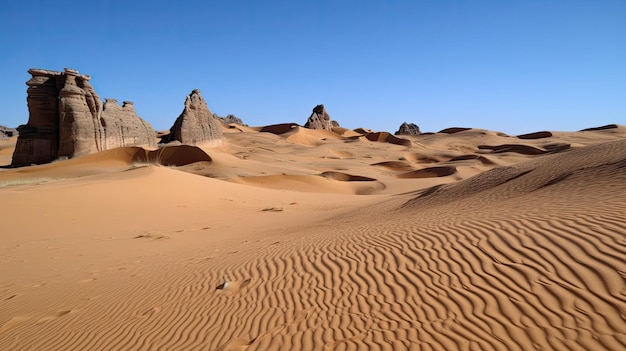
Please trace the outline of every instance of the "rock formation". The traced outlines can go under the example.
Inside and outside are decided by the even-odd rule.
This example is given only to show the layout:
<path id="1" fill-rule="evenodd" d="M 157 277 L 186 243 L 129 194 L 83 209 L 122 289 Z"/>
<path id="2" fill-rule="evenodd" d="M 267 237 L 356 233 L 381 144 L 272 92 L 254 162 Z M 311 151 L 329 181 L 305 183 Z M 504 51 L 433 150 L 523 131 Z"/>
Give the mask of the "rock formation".
<path id="1" fill-rule="evenodd" d="M 100 123 L 99 119 L 102 108 L 102 104 L 99 97 L 89 83 L 90 77 L 85 75 L 79 75 L 77 70 L 65 69 L 64 80 L 63 86 L 59 92 L 59 141 L 58 154 L 62 157 L 70 157 L 88 154 L 104 150 L 101 144 L 103 137 L 103 128 L 100 128 Z"/>
<path id="2" fill-rule="evenodd" d="M 0 139 L 7 139 L 17 135 L 17 130 L 12 128 L 9 128 L 5 126 L 0 125 Z"/>
<path id="3" fill-rule="evenodd" d="M 155 132 L 150 124 L 137 116 L 133 103 L 129 101 L 124 101 L 121 107 L 115 99 L 106 98 L 104 102 L 101 117 L 101 123 L 105 128 L 104 149 L 108 149 L 120 146 L 124 146 L 148 144 L 152 146 L 156 146 Z M 149 142 L 145 139 L 149 136 Z"/>
<path id="4" fill-rule="evenodd" d="M 215 118 L 221 122 L 227 125 L 232 124 L 236 124 L 242 126 L 247 126 L 240 118 L 232 114 L 228 114 L 226 117 L 222 117 L 214 113 L 213 116 Z"/>
<path id="5" fill-rule="evenodd" d="M 314 107 L 311 115 L 304 126 L 305 128 L 331 130 L 336 127 L 340 127 L 338 122 L 331 120 L 329 114 L 327 113 L 323 104 L 322 104 L 316 106 Z"/>
<path id="6" fill-rule="evenodd" d="M 46 163 L 62 157 L 70 158 L 122 146 L 142 145 L 155 146 L 155 133 L 151 126 L 136 115 L 132 106 L 123 113 L 104 112 L 102 102 L 89 82 L 91 76 L 79 74 L 76 70 L 66 68 L 64 72 L 60 72 L 33 68 L 28 71 L 33 77 L 27 82 L 27 103 L 29 110 L 29 118 L 28 123 L 17 128 L 19 135 L 11 166 L 21 166 Z M 123 111 L 126 107 L 120 107 Z"/>
<path id="7" fill-rule="evenodd" d="M 199 90 L 195 89 L 187 96 L 184 109 L 171 128 L 169 134 L 162 137 L 161 143 L 167 143 L 177 141 L 183 144 L 194 145 L 220 145 L 224 139 L 221 127 L 218 120 L 214 118 L 205 101 L 202 97 Z"/>
<path id="8" fill-rule="evenodd" d="M 417 135 L 421 134 L 419 127 L 419 126 L 415 125 L 417 124 L 404 122 L 400 126 L 398 130 L 393 134 L 398 135 Z"/>
<path id="9" fill-rule="evenodd" d="M 29 111 L 29 123 L 17 127 L 19 135 L 12 161 L 12 166 L 19 166 L 51 162 L 58 157 L 59 135 L 59 91 L 63 84 L 63 73 L 52 71 L 32 69 L 28 71 L 33 77 L 27 82 L 27 103 Z"/>

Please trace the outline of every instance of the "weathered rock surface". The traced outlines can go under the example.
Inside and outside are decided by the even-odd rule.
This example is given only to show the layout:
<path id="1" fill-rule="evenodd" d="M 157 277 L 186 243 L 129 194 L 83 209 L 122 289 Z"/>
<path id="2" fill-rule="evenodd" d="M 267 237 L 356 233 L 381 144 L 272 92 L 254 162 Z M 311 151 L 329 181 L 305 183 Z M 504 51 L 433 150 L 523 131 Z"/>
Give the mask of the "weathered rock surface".
<path id="1" fill-rule="evenodd" d="M 121 146 L 145 145 L 156 146 L 155 133 L 149 124 L 136 115 L 133 108 L 119 107 L 124 113 L 116 113 L 114 108 L 105 114 L 103 105 L 93 87 L 89 84 L 90 76 L 81 74 L 71 68 L 61 72 L 39 69 L 29 69 L 32 78 L 27 82 L 27 103 L 29 110 L 29 118 L 28 123 L 17 128 L 19 135 L 12 161 L 12 166 L 20 166 L 47 163 L 61 157 L 71 158 Z"/>
<path id="2" fill-rule="evenodd" d="M 106 98 L 104 102 L 101 117 L 101 123 L 105 128 L 104 149 L 108 149 L 121 146 L 142 145 L 146 144 L 152 146 L 156 146 L 155 132 L 150 124 L 137 116 L 133 103 L 129 101 L 124 101 L 121 107 L 115 99 Z"/>
<path id="3" fill-rule="evenodd" d="M 403 122 L 400 126 L 398 130 L 393 134 L 398 135 L 420 135 L 421 133 L 419 128 L 416 124 L 412 123 Z"/>
<path id="4" fill-rule="evenodd" d="M 336 127 L 340 127 L 339 123 L 330 119 L 330 117 L 325 108 L 323 103 L 314 107 L 312 113 L 303 127 L 313 129 L 318 129 L 331 130 Z"/>
<path id="5" fill-rule="evenodd" d="M 58 157 L 59 135 L 59 90 L 63 87 L 64 79 L 62 72 L 34 69 L 28 71 L 33 77 L 26 83 L 28 87 L 27 92 L 27 103 L 29 111 L 29 119 L 28 123 L 17 128 L 19 134 L 12 160 L 12 166 L 20 166 L 50 162 Z"/>
<path id="6" fill-rule="evenodd" d="M 59 143 L 58 152 L 59 156 L 68 158 L 92 153 L 104 150 L 103 145 L 100 143 L 103 138 L 104 131 L 101 127 L 99 119 L 102 108 L 102 104 L 99 97 L 89 83 L 90 77 L 86 75 L 79 75 L 77 70 L 65 69 L 64 80 L 64 84 L 59 93 Z"/>
<path id="7" fill-rule="evenodd" d="M 0 139 L 7 139 L 17 135 L 17 130 L 13 128 L 9 128 L 5 126 L 1 125 L 0 126 Z"/>
<path id="8" fill-rule="evenodd" d="M 162 137 L 161 143 L 167 143 L 177 141 L 183 144 L 194 145 L 218 145 L 222 143 L 224 139 L 220 123 L 213 115 L 209 109 L 207 104 L 201 95 L 200 90 L 195 89 L 187 96 L 184 109 L 171 128 L 169 134 Z"/>
<path id="9" fill-rule="evenodd" d="M 221 122 L 227 125 L 231 124 L 235 124 L 243 126 L 247 126 L 240 118 L 232 114 L 229 114 L 225 117 L 218 116 L 218 115 L 214 113 L 213 116 L 215 118 Z"/>

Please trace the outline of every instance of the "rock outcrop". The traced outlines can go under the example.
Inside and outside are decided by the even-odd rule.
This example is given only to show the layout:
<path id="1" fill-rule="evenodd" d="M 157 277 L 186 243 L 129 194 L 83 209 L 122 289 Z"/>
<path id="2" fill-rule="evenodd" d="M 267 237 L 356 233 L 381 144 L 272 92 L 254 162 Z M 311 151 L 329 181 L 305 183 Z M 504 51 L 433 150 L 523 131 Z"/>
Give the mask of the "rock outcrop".
<path id="1" fill-rule="evenodd" d="M 17 135 L 17 130 L 12 128 L 9 128 L 5 126 L 0 125 L 0 139 L 7 139 Z"/>
<path id="2" fill-rule="evenodd" d="M 156 147 L 155 132 L 149 124 L 136 115 L 133 108 L 118 107 L 125 113 L 105 112 L 99 97 L 89 82 L 91 76 L 79 74 L 77 70 L 67 69 L 62 72 L 31 68 L 28 72 L 33 76 L 27 83 L 27 103 L 29 110 L 29 118 L 28 123 L 17 128 L 19 135 L 11 166 L 20 166 L 47 163 L 59 158 L 71 158 L 121 146 L 147 145 Z"/>
<path id="3" fill-rule="evenodd" d="M 404 122 L 400 126 L 398 130 L 393 134 L 398 135 L 417 135 L 421 134 L 419 127 L 419 126 L 415 125 L 417 124 Z"/>
<path id="4" fill-rule="evenodd" d="M 213 115 L 209 109 L 207 104 L 200 94 L 200 90 L 195 89 L 187 96 L 184 108 L 182 112 L 170 129 L 170 133 L 161 138 L 161 143 L 167 143 L 177 141 L 183 144 L 203 146 L 210 145 L 218 145 L 222 143 L 224 139 L 220 123 Z"/>
<path id="5" fill-rule="evenodd" d="M 226 117 L 222 117 L 214 113 L 213 116 L 215 118 L 221 122 L 227 125 L 232 124 L 236 124 L 242 126 L 247 126 L 240 118 L 232 114 L 228 114 Z"/>
<path id="6" fill-rule="evenodd" d="M 63 87 L 64 79 L 62 72 L 34 69 L 27 71 L 33 76 L 27 83 L 27 103 L 29 111 L 29 118 L 28 123 L 17 127 L 19 135 L 12 160 L 12 166 L 20 166 L 50 162 L 58 157 L 59 137 L 59 90 Z"/>
<path id="7" fill-rule="evenodd" d="M 303 127 L 311 129 L 317 129 L 332 130 L 332 128 L 340 127 L 338 122 L 331 120 L 329 114 L 327 113 L 323 104 L 315 106 L 313 109 L 312 113 Z"/>
<path id="8" fill-rule="evenodd" d="M 102 104 L 99 97 L 89 83 L 90 77 L 86 75 L 79 75 L 77 70 L 65 69 L 63 85 L 59 92 L 59 141 L 58 154 L 62 157 L 70 157 L 83 155 L 101 151 L 105 149 L 101 144 L 104 132 L 100 125 L 99 117 L 102 110 Z"/>
<path id="9" fill-rule="evenodd" d="M 126 146 L 148 144 L 152 146 L 156 146 L 155 131 L 149 123 L 137 116 L 133 102 L 126 101 L 120 106 L 115 99 L 106 98 L 104 102 L 101 117 L 101 123 L 105 128 L 104 149 L 108 149 L 120 146 Z M 150 135 L 149 142 L 145 139 Z"/>

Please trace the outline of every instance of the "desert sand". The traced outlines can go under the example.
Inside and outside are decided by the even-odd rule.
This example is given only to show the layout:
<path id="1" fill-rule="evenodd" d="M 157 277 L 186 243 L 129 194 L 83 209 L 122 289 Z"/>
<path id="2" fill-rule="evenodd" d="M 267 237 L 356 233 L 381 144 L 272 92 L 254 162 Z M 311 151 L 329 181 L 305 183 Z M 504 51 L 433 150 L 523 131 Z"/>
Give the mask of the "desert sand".
<path id="1" fill-rule="evenodd" d="M 626 126 L 572 133 L 555 131 L 516 136 L 480 129 L 457 129 L 396 139 L 391 134 L 352 130 L 318 131 L 290 125 L 251 128 L 232 125 L 223 129 L 227 140 L 222 146 L 202 148 L 184 146 L 161 150 L 122 148 L 44 165 L 0 169 L 0 350 L 534 350 L 626 350 Z M 9 165 L 16 138 L 0 142 L 0 165 Z"/>

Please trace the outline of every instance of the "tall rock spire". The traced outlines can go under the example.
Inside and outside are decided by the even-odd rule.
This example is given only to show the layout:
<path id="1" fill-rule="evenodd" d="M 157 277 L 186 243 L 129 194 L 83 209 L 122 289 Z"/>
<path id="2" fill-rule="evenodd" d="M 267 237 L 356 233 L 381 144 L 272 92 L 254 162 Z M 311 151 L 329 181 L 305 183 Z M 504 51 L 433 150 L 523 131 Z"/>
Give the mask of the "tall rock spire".
<path id="1" fill-rule="evenodd" d="M 170 134 L 162 138 L 161 143 L 168 143 L 173 141 L 177 141 L 183 144 L 194 145 L 218 145 L 222 143 L 224 139 L 220 123 L 213 115 L 198 89 L 194 89 L 186 98 L 183 110 L 170 129 Z"/>

